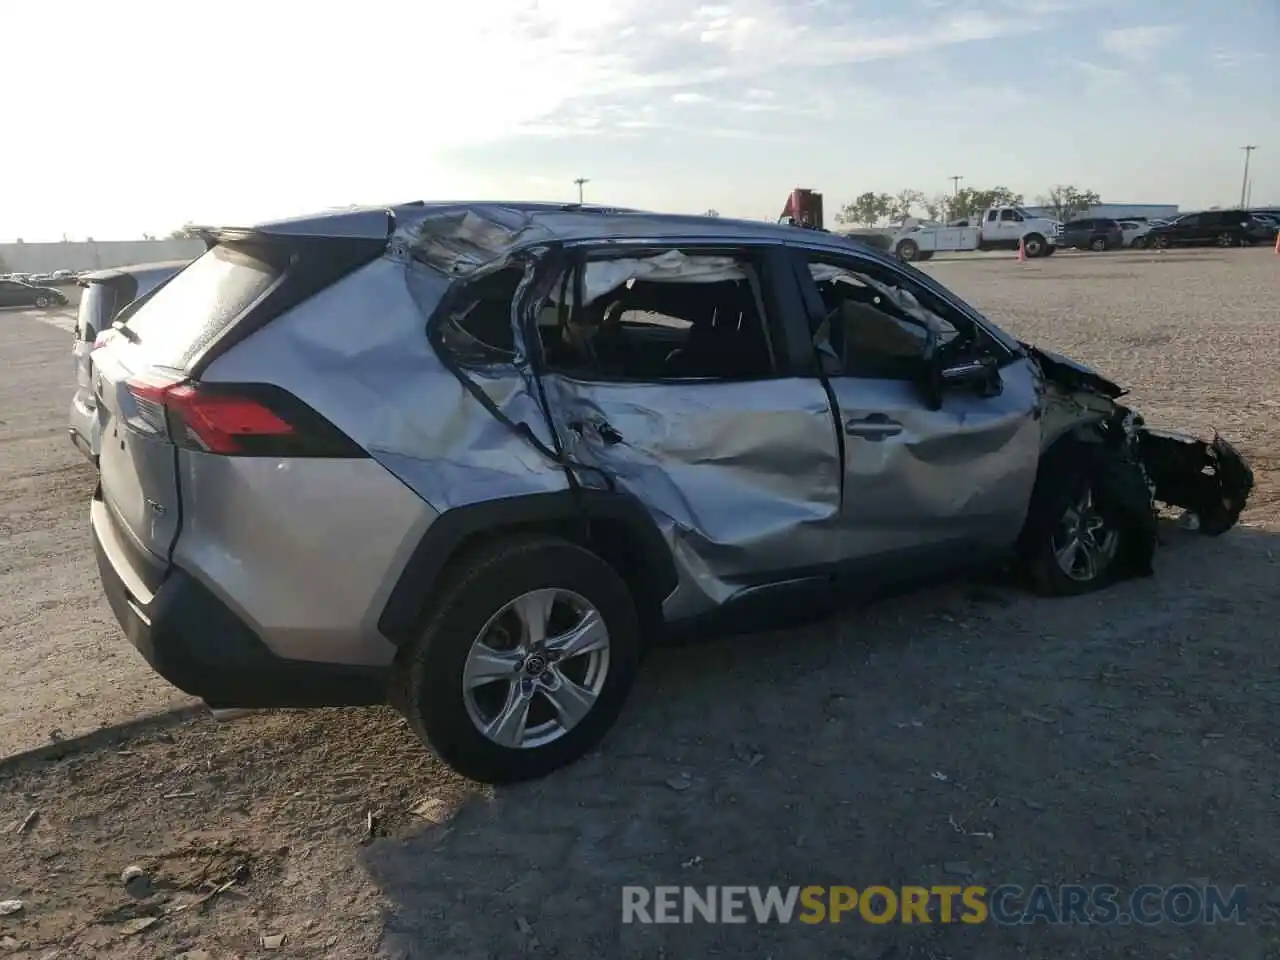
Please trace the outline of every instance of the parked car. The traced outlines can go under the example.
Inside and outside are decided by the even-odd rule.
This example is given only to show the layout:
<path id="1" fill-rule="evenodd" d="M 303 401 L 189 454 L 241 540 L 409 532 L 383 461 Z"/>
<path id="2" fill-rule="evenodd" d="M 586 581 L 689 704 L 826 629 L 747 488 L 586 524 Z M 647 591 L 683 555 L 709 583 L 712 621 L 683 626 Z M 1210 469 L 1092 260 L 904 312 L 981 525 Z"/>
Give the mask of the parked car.
<path id="1" fill-rule="evenodd" d="M 1147 245 L 1156 248 L 1175 246 L 1199 246 L 1214 245 L 1222 247 L 1243 246 L 1274 240 L 1275 232 L 1247 211 L 1239 210 L 1222 210 L 1183 214 L 1168 224 L 1155 227 L 1147 234 Z"/>
<path id="2" fill-rule="evenodd" d="M 1124 247 L 1139 248 L 1145 247 L 1147 234 L 1152 228 L 1153 224 L 1147 221 L 1131 220 L 1123 220 L 1119 222 L 1122 230 L 1122 238 Z"/>
<path id="3" fill-rule="evenodd" d="M 551 204 L 413 204 L 210 231 L 211 249 L 145 300 L 93 356 L 102 446 L 90 530 L 106 595 L 128 638 L 166 680 L 217 708 L 290 707 L 391 702 L 451 766 L 476 780 L 504 783 L 543 775 L 591 750 L 619 715 L 646 644 L 667 633 L 762 628 L 876 592 L 1010 558 L 1034 590 L 1052 596 L 1079 594 L 1152 571 L 1159 500 L 1196 512 L 1202 533 L 1218 534 L 1235 524 L 1253 486 L 1250 468 L 1228 442 L 1148 429 L 1114 383 L 1079 363 L 1018 341 L 928 275 L 858 241 L 784 225 Z"/>
<path id="4" fill-rule="evenodd" d="M 63 293 L 55 288 L 33 284 L 25 280 L 0 279 L 0 307 L 28 307 L 47 308 L 53 306 L 65 306 L 70 302 Z"/>
<path id="5" fill-rule="evenodd" d="M 1064 223 L 1061 246 L 1102 251 L 1121 248 L 1124 244 L 1123 230 L 1117 220 L 1106 218 L 1081 218 Z"/>
<path id="6" fill-rule="evenodd" d="M 93 462 L 97 462 L 99 442 L 99 424 L 92 370 L 92 353 L 98 338 L 106 333 L 128 305 L 152 292 L 182 269 L 188 260 L 113 268 L 84 274 L 77 281 L 82 289 L 73 337 L 73 363 L 76 385 L 69 412 L 69 434 L 74 445 Z"/>

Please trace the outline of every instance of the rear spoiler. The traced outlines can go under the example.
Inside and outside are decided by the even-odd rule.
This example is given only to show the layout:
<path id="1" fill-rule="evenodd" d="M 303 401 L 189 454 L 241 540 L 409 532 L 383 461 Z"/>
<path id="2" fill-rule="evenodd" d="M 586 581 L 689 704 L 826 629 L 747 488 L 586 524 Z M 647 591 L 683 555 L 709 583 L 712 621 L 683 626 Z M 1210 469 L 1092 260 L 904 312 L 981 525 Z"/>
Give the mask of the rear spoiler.
<path id="1" fill-rule="evenodd" d="M 339 210 L 315 215 L 261 223 L 250 227 L 238 226 L 191 226 L 187 228 L 190 233 L 203 241 L 207 250 L 218 244 L 256 239 L 273 238 L 292 240 L 320 238 L 374 240 L 388 240 L 395 231 L 397 219 L 397 209 L 390 207 L 370 207 Z M 405 207 L 420 206 L 419 204 L 405 204 Z"/>

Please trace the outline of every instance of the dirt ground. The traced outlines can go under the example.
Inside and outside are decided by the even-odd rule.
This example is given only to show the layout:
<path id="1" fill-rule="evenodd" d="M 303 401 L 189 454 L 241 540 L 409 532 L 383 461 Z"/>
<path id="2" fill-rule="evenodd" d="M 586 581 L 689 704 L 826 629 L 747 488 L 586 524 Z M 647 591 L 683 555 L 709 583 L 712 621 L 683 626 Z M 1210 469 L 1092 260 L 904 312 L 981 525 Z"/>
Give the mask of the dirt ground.
<path id="1" fill-rule="evenodd" d="M 148 672 L 131 649 L 121 643 L 119 629 L 101 593 L 95 562 L 87 540 L 87 504 L 95 482 L 92 468 L 68 440 L 67 416 L 74 379 L 70 349 L 74 310 L 48 312 L 0 310 L 0 599 L 0 757 L 41 745 L 52 738 L 75 736 L 186 700 Z"/>
<path id="2" fill-rule="evenodd" d="M 1239 529 L 1213 540 L 1168 525 L 1155 576 L 1074 601 L 1037 601 L 998 581 L 970 582 L 914 594 L 797 629 L 656 651 L 624 716 L 599 753 L 547 780 L 510 789 L 484 790 L 451 775 L 388 710 L 276 712 L 221 723 L 203 718 L 143 731 L 104 749 L 0 766 L 0 900 L 22 899 L 23 910 L 0 918 L 0 957 L 375 958 L 950 958 L 985 957 L 1280 958 L 1280 775 L 1275 762 L 1280 682 L 1273 624 L 1280 613 L 1280 344 L 1275 329 L 1280 260 L 1268 251 L 1061 256 L 1025 264 L 999 260 L 930 263 L 933 273 L 1018 335 L 1095 365 L 1127 386 L 1151 423 L 1224 432 L 1251 457 L 1259 484 Z M 623 884 L 885 885 L 1110 883 L 1122 888 L 1182 882 L 1250 887 L 1244 923 L 1212 926 L 1011 927 L 948 925 L 622 925 Z M 82 616 L 103 644 L 113 641 L 84 558 L 81 491 L 52 494 L 32 470 L 16 489 L 5 476 L 0 575 L 14 577 L 14 542 L 27 545 L 4 603 L 2 717 L 56 675 L 83 678 L 91 708 L 117 695 L 98 675 L 115 654 L 84 640 Z M 69 459 L 49 451 L 66 440 L 31 420 L 20 455 L 47 468 Z M 26 541 L 19 502 L 58 538 Z M 135 863 L 151 880 L 135 899 L 119 879 Z M 48 653 L 13 659 L 19 643 L 46 643 Z M 16 415 L 6 377 L 0 421 Z M 65 354 L 47 346 L 47 363 L 69 367 Z M 44 345 L 44 335 L 20 324 L 17 335 Z M 22 725 L 48 725 L 36 711 Z"/>

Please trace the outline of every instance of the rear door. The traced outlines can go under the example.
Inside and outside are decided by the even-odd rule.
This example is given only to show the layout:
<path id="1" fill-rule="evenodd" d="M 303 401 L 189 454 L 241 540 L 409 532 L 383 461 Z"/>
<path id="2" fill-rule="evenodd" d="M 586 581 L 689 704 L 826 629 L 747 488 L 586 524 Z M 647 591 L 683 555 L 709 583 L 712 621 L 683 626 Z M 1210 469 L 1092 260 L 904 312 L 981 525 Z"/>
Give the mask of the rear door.
<path id="1" fill-rule="evenodd" d="M 282 265 L 250 247 L 218 246 L 209 251 L 148 299 L 111 340 L 93 354 L 93 382 L 100 433 L 100 495 L 118 532 L 154 561 L 166 567 L 178 530 L 180 510 L 175 447 L 170 439 L 163 392 L 184 378 L 189 365 L 205 347 L 270 290 L 282 274 Z"/>
<path id="2" fill-rule="evenodd" d="M 571 459 L 590 468 L 581 474 L 594 484 L 602 476 L 642 501 L 672 540 L 683 582 L 667 613 L 676 618 L 698 613 L 749 587 L 831 568 L 835 560 L 841 464 L 830 399 L 819 379 L 796 368 L 799 362 L 812 367 L 812 351 L 793 301 L 779 297 L 778 272 L 791 293 L 790 260 L 775 247 L 724 248 L 702 256 L 696 246 L 648 243 L 631 258 L 616 250 L 582 250 L 590 259 L 561 287 L 572 306 L 559 318 L 555 309 L 541 311 L 537 334 L 551 416 Z"/>

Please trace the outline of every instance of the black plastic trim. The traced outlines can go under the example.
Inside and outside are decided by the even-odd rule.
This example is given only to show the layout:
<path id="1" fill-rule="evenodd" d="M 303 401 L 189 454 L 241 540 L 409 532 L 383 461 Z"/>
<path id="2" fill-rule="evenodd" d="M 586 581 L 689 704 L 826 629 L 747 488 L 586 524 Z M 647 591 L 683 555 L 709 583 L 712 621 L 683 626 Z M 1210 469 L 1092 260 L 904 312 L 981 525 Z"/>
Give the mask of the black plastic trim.
<path id="1" fill-rule="evenodd" d="M 624 522 L 638 548 L 637 566 L 652 580 L 651 588 L 659 603 L 678 585 L 675 564 L 668 547 L 649 512 L 637 498 L 625 493 L 581 488 L 577 491 L 557 491 L 495 500 L 454 508 L 442 514 L 428 529 L 407 562 L 377 622 L 380 632 L 398 646 L 413 638 L 421 628 L 435 583 L 466 540 L 477 535 L 500 534 L 504 530 L 560 524 L 580 526 L 584 514 L 590 531 L 602 521 Z"/>

